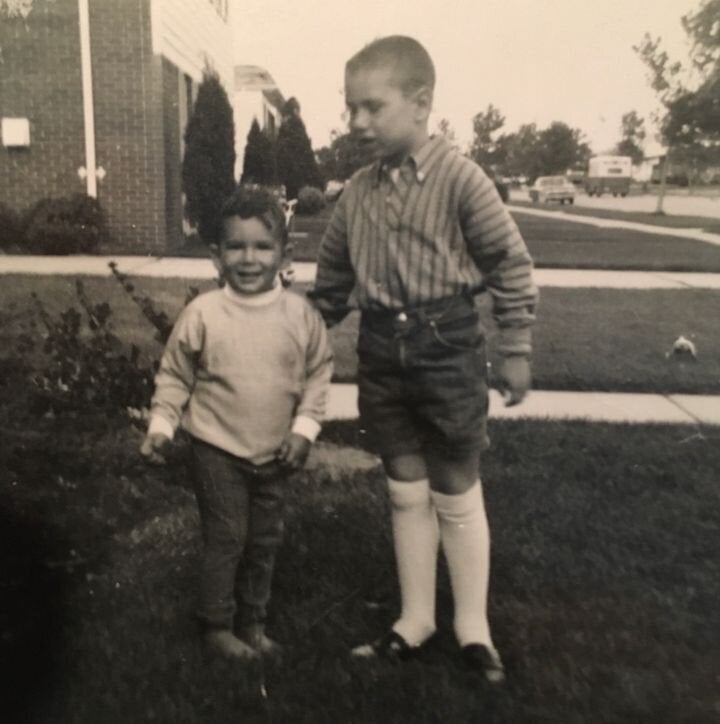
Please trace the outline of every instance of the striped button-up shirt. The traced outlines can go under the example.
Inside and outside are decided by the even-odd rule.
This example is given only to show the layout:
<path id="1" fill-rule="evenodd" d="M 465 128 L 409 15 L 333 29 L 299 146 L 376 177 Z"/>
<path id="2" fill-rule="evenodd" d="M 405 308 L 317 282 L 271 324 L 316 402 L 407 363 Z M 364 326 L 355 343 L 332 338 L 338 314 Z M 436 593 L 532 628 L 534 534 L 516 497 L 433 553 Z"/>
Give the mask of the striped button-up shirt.
<path id="1" fill-rule="evenodd" d="M 518 228 L 502 202 L 493 183 L 476 163 L 458 153 L 441 136 L 430 140 L 398 168 L 389 168 L 378 162 L 357 171 L 339 199 L 320 246 L 316 282 L 310 296 L 330 326 L 340 320 L 351 308 L 399 310 L 413 308 L 468 291 L 488 290 L 493 300 L 493 313 L 500 331 L 499 351 L 504 354 L 526 354 L 530 353 L 530 330 L 538 295 L 532 279 L 532 262 Z"/>

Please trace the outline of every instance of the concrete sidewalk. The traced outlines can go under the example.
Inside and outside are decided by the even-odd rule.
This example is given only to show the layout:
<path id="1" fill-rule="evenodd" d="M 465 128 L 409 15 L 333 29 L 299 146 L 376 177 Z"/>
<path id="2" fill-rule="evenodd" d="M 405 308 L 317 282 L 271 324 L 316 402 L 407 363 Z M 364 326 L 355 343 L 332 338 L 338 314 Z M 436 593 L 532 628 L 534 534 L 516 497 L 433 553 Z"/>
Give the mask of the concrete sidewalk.
<path id="1" fill-rule="evenodd" d="M 595 421 L 638 423 L 668 423 L 720 425 L 720 396 L 631 394 L 623 393 L 533 391 L 522 405 L 505 408 L 499 395 L 491 390 L 491 417 L 501 419 L 583 419 Z M 0 274 L 75 275 L 110 276 L 109 261 L 116 260 L 119 270 L 134 276 L 169 278 L 213 279 L 218 275 L 210 259 L 77 256 L 61 257 L 0 255 Z M 642 289 L 720 289 L 720 274 L 539 269 L 535 271 L 536 282 L 543 287 L 581 287 Z M 353 419 L 357 417 L 357 389 L 355 385 L 332 385 L 328 415 L 332 419 Z M 311 263 L 295 263 L 295 280 L 299 282 L 312 282 L 317 266 Z"/>
<path id="2" fill-rule="evenodd" d="M 218 275 L 210 259 L 138 256 L 38 256 L 6 255 L 0 257 L 0 274 L 71 275 L 110 276 L 109 262 L 115 261 L 120 271 L 135 276 L 162 278 L 214 279 Z M 685 272 L 658 272 L 555 269 L 536 269 L 534 275 L 537 283 L 540 287 L 639 289 L 720 289 L 720 274 Z M 306 262 L 295 262 L 293 266 L 296 281 L 303 283 L 313 282 L 316 271 L 316 264 Z"/>
<path id="3" fill-rule="evenodd" d="M 709 233 L 697 228 L 682 229 L 622 220 L 587 216 L 577 214 L 516 206 L 510 203 L 507 207 L 510 212 L 555 219 L 555 220 L 588 225 L 600 228 L 619 228 L 658 235 L 669 236 L 700 241 L 720 246 L 720 234 Z"/>
<path id="4" fill-rule="evenodd" d="M 490 396 L 490 417 L 494 419 L 583 420 L 598 422 L 646 424 L 658 423 L 699 425 L 720 425 L 720 397 L 697 395 L 668 395 L 624 393 L 531 391 L 523 403 L 512 407 L 505 407 L 499 393 L 491 389 Z M 352 384 L 333 384 L 329 398 L 328 419 L 354 419 L 358 416 L 357 401 L 357 386 Z"/>

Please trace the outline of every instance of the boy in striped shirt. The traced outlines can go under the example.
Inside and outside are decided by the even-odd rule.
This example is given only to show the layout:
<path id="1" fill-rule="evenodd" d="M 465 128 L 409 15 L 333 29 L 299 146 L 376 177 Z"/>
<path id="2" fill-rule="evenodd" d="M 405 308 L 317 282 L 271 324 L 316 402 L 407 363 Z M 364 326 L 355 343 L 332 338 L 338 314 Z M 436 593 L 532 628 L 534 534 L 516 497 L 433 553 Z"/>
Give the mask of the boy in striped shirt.
<path id="1" fill-rule="evenodd" d="M 350 59 L 345 68 L 345 89 L 351 129 L 374 162 L 357 172 L 340 197 L 321 244 L 316 282 L 311 297 L 329 325 L 339 322 L 354 305 L 361 309 L 358 379 L 360 417 L 382 459 L 388 479 L 394 543 L 401 594 L 401 615 L 389 632 L 377 640 L 352 650 L 355 655 L 405 658 L 416 653 L 435 631 L 435 586 L 438 544 L 441 540 L 450 571 L 455 607 L 454 627 L 465 662 L 492 682 L 504 681 L 504 668 L 491 637 L 486 613 L 489 572 L 489 534 L 478 470 L 480 451 L 488 444 L 485 431 L 488 407 L 486 350 L 472 296 L 485 289 L 491 293 L 502 361 L 498 375 L 509 405 L 521 402 L 530 385 L 531 326 L 537 299 L 530 256 L 515 224 L 501 202 L 493 183 L 475 163 L 459 154 L 444 139 L 428 135 L 435 76 L 432 60 L 418 41 L 401 35 L 375 40 Z"/>

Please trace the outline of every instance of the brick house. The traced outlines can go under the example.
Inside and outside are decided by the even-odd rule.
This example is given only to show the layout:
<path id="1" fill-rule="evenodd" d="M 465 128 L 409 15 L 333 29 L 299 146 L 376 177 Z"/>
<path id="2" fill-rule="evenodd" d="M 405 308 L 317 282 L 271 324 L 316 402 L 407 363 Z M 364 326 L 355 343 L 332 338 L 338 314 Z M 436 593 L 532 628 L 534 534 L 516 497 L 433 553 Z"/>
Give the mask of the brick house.
<path id="1" fill-rule="evenodd" d="M 0 17 L 0 116 L 3 128 L 0 143 L 0 201 L 16 209 L 24 209 L 42 197 L 57 197 L 78 191 L 97 195 L 109 218 L 110 239 L 104 250 L 130 253 L 167 252 L 183 239 L 180 176 L 183 134 L 195 92 L 207 64 L 216 70 L 230 96 L 233 88 L 232 35 L 228 0 L 34 0 L 26 16 Z"/>

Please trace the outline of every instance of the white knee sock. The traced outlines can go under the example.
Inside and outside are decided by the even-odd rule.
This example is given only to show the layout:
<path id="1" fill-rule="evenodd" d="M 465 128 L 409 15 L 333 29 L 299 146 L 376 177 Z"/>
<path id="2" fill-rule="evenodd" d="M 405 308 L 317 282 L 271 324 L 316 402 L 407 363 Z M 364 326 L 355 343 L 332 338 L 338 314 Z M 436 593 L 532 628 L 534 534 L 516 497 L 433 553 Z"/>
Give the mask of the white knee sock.
<path id="1" fill-rule="evenodd" d="M 432 505 L 428 479 L 411 482 L 400 482 L 387 478 L 392 511 L 392 526 L 402 604 L 401 617 L 392 628 L 411 645 L 419 645 L 435 632 L 436 573 L 439 535 L 436 513 Z"/>
<path id="2" fill-rule="evenodd" d="M 481 643 L 493 647 L 487 617 L 487 602 L 489 571 L 489 553 L 490 543 L 481 485 L 479 481 L 464 493 L 457 495 L 447 495 L 433 491 L 432 496 L 438 515 L 440 526 L 440 535 L 449 570 L 454 599 L 455 613 L 454 625 L 457 638 L 461 646 L 473 643 Z"/>

